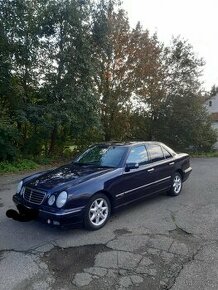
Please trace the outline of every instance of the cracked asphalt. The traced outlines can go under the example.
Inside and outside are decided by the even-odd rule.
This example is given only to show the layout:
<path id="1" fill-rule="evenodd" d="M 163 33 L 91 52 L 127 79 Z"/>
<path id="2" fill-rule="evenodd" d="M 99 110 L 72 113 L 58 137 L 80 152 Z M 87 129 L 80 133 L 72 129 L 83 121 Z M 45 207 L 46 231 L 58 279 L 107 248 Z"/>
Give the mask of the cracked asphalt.
<path id="1" fill-rule="evenodd" d="M 21 289 L 82 289 L 86 290 L 93 289 L 149 289 L 170 289 L 175 290 L 218 289 L 218 158 L 203 158 L 192 160 L 193 171 L 189 179 L 184 185 L 182 194 L 174 199 L 163 194 L 154 198 L 132 205 L 114 214 L 106 226 L 97 232 L 89 232 L 81 228 L 67 229 L 52 228 L 37 221 L 21 223 L 7 218 L 5 212 L 9 209 L 14 207 L 11 198 L 15 191 L 18 180 L 28 174 L 18 175 L 6 175 L 0 177 L 0 290 Z"/>

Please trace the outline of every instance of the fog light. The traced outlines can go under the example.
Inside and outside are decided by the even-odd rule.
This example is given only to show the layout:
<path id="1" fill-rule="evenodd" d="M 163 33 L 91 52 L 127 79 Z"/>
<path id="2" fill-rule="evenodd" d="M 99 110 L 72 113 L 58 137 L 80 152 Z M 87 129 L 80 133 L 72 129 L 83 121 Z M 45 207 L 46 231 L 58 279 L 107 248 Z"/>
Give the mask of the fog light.
<path id="1" fill-rule="evenodd" d="M 47 221 L 48 224 L 51 224 L 51 220 L 49 218 Z"/>

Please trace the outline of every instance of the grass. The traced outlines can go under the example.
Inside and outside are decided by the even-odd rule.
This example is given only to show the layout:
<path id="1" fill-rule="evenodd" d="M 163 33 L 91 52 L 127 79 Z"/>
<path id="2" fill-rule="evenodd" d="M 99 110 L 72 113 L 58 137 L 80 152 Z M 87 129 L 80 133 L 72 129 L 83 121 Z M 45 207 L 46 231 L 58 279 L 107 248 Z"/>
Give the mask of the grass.
<path id="1" fill-rule="evenodd" d="M 70 162 L 69 161 L 69 159 L 65 158 L 61 158 L 55 157 L 57 158 L 47 157 L 41 157 L 43 156 L 37 157 L 33 157 L 29 156 L 27 160 L 27 158 L 11 162 L 5 161 L 0 162 L 0 174 L 11 173 L 15 173 L 24 171 L 33 170 L 38 168 L 41 166 L 51 165 L 58 166 L 62 164 Z"/>
<path id="2" fill-rule="evenodd" d="M 194 152 L 190 153 L 190 156 L 193 157 L 197 158 L 208 157 L 206 158 L 214 157 L 218 157 L 218 151 L 213 151 L 211 152 Z"/>
<path id="3" fill-rule="evenodd" d="M 13 162 L 10 162 L 6 161 L 0 162 L 0 174 L 5 173 L 15 173 L 21 171 L 36 169 L 38 166 L 39 168 L 39 164 L 31 160 L 25 159 L 22 160 Z"/>

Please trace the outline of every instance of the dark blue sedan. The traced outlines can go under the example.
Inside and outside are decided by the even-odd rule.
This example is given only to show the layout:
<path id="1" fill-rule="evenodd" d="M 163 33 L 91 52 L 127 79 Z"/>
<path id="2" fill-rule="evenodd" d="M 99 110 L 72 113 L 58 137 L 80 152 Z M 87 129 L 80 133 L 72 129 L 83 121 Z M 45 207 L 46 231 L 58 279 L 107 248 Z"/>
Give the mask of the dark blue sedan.
<path id="1" fill-rule="evenodd" d="M 93 145 L 71 163 L 63 166 L 56 169 L 38 173 L 25 178 L 19 183 L 16 194 L 13 196 L 13 200 L 17 206 L 20 215 L 24 217 L 28 216 L 33 216 L 39 218 L 52 225 L 67 225 L 83 222 L 86 228 L 96 230 L 104 226 L 108 220 L 113 210 L 150 195 L 165 191 L 171 196 L 175 196 L 179 195 L 182 189 L 182 184 L 188 177 L 192 170 L 190 163 L 189 155 L 184 153 L 176 153 L 164 144 L 157 142 L 129 142 L 127 143 L 110 143 Z"/>

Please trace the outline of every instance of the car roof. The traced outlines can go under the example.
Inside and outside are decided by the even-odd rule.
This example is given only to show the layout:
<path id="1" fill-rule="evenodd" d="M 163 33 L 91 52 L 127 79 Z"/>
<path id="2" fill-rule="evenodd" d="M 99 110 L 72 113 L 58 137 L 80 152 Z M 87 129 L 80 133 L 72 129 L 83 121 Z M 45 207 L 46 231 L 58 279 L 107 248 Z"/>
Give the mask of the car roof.
<path id="1" fill-rule="evenodd" d="M 97 146 L 95 145 L 104 146 L 133 146 L 138 145 L 151 144 L 155 144 L 164 145 L 163 143 L 156 141 L 128 141 L 122 142 L 114 141 L 110 141 L 112 142 L 97 143 L 90 146 Z"/>

